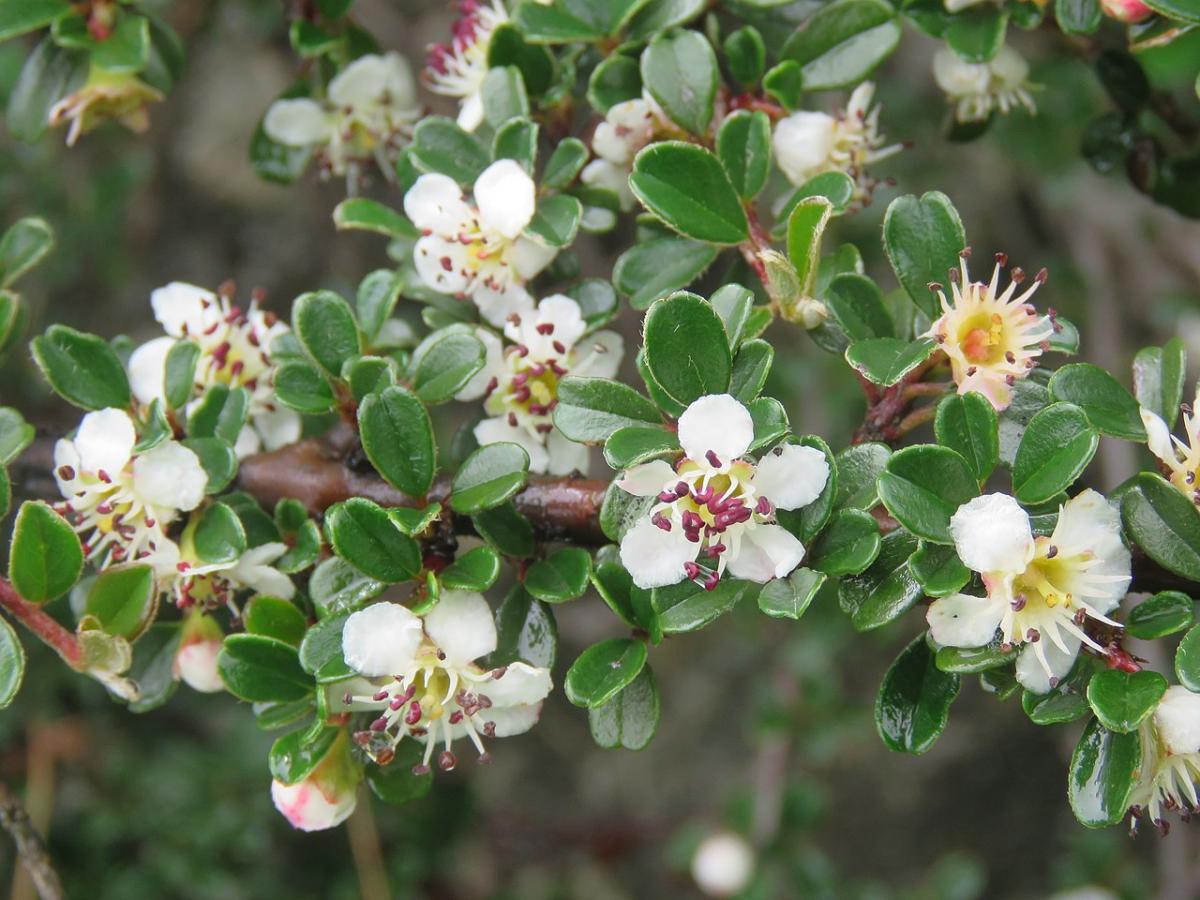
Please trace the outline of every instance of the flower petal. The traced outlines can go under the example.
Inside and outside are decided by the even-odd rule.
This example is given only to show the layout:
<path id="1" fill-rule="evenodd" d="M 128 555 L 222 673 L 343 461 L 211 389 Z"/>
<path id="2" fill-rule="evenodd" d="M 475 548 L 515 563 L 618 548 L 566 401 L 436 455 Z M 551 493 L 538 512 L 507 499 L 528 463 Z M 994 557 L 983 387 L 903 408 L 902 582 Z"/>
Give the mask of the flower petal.
<path id="1" fill-rule="evenodd" d="M 781 525 L 764 524 L 744 530 L 736 555 L 731 555 L 728 565 L 728 571 L 733 577 L 764 583 L 772 579 L 785 577 L 799 565 L 803 558 L 805 550 L 801 542 Z"/>
<path id="2" fill-rule="evenodd" d="M 1168 426 L 1162 418 L 1152 411 L 1142 408 L 1140 412 L 1141 419 L 1148 436 L 1148 447 L 1155 456 L 1173 469 L 1178 465 L 1178 461 Z"/>
<path id="3" fill-rule="evenodd" d="M 429 288 L 444 294 L 462 294 L 470 287 L 473 271 L 467 248 L 459 242 L 448 240 L 435 233 L 420 238 L 414 247 L 413 258 L 418 275 Z"/>
<path id="4" fill-rule="evenodd" d="M 536 704 L 543 700 L 553 688 L 549 668 L 535 667 L 523 662 L 515 662 L 506 667 L 503 676 L 491 679 L 480 690 L 492 701 L 492 708 Z"/>
<path id="5" fill-rule="evenodd" d="M 781 119 L 775 126 L 772 137 L 773 149 L 778 165 L 790 182 L 798 186 L 823 166 L 828 160 L 833 149 L 836 130 L 836 120 L 823 112 L 801 111 Z"/>
<path id="6" fill-rule="evenodd" d="M 532 312 L 534 307 L 533 300 L 524 287 L 510 283 L 497 287 L 485 284 L 479 286 L 472 292 L 472 297 L 483 318 L 490 324 L 496 327 L 503 327 L 507 319 L 513 315 L 524 317 Z"/>
<path id="7" fill-rule="evenodd" d="M 480 593 L 444 589 L 438 602 L 423 618 L 425 632 L 444 654 L 452 665 L 462 666 L 495 650 L 498 638 L 492 611 L 485 598 Z"/>
<path id="8" fill-rule="evenodd" d="M 696 461 L 704 460 L 706 453 L 711 450 L 718 456 L 722 464 L 727 464 L 745 453 L 753 439 L 753 422 L 750 414 L 745 406 L 729 394 L 705 395 L 692 402 L 680 417 L 678 423 L 678 435 L 680 443 L 689 458 Z"/>
<path id="9" fill-rule="evenodd" d="M 192 689 L 204 693 L 214 693 L 224 690 L 224 683 L 220 677 L 217 662 L 222 646 L 222 640 L 194 640 L 181 646 L 175 657 L 174 664 L 174 675 Z"/>
<path id="10" fill-rule="evenodd" d="M 329 115 L 318 103 L 308 98 L 276 100 L 268 109 L 263 121 L 264 132 L 272 141 L 289 146 L 300 147 L 325 143 L 332 134 L 333 124 Z"/>
<path id="11" fill-rule="evenodd" d="M 683 580 L 686 576 L 684 564 L 695 559 L 697 546 L 686 539 L 682 528 L 677 525 L 669 532 L 660 529 L 648 519 L 643 519 L 626 533 L 620 544 L 620 560 L 630 573 L 636 586 L 646 589 L 671 585 Z"/>
<path id="12" fill-rule="evenodd" d="M 379 602 L 351 614 L 343 626 L 342 643 L 344 660 L 351 669 L 365 676 L 374 677 L 403 674 L 410 666 L 423 637 L 422 620 L 405 607 L 389 602 Z"/>
<path id="13" fill-rule="evenodd" d="M 1168 688 L 1162 697 L 1153 715 L 1155 725 L 1161 738 L 1172 753 L 1185 754 L 1200 752 L 1200 696 L 1179 685 L 1175 685 Z"/>
<path id="14" fill-rule="evenodd" d="M 617 485 L 626 492 L 639 497 L 657 496 L 666 486 L 675 484 L 678 480 L 675 470 L 670 464 L 660 459 L 638 465 L 626 470 Z"/>
<path id="15" fill-rule="evenodd" d="M 503 370 L 502 342 L 491 329 L 476 327 L 474 334 L 484 346 L 486 354 L 484 367 L 473 376 L 455 396 L 455 400 L 464 401 L 477 400 L 484 396 L 489 382 Z"/>
<path id="16" fill-rule="evenodd" d="M 74 439 L 74 444 L 79 456 L 81 468 L 93 474 L 102 470 L 111 475 L 115 475 L 123 470 L 128 462 L 137 439 L 133 422 L 124 410 L 107 408 L 89 413 L 83 417 Z"/>
<path id="17" fill-rule="evenodd" d="M 206 312 L 217 303 L 216 295 L 206 289 L 183 282 L 172 282 L 151 292 L 151 303 L 155 317 L 169 335 L 176 337 L 202 333 L 207 326 L 209 317 Z"/>
<path id="18" fill-rule="evenodd" d="M 524 427 L 510 425 L 505 418 L 493 418 L 480 421 L 473 430 L 477 442 L 482 446 L 494 443 L 507 442 L 516 443 L 525 449 L 530 459 L 529 470 L 541 475 L 546 472 L 550 461 L 548 452 L 544 444 L 536 438 Z"/>
<path id="19" fill-rule="evenodd" d="M 479 714 L 479 718 L 494 725 L 493 733 L 497 737 L 507 737 L 522 734 L 528 731 L 536 724 L 540 717 L 542 703 L 531 705 L 517 705 L 500 708 L 492 708 Z"/>
<path id="20" fill-rule="evenodd" d="M 1066 650 L 1061 649 L 1052 641 L 1043 639 L 1035 643 L 1026 643 L 1018 658 L 1015 667 L 1016 680 L 1024 687 L 1035 694 L 1046 694 L 1052 689 L 1051 678 L 1060 681 L 1069 674 L 1079 653 L 1080 642 L 1078 638 L 1064 633 L 1062 637 Z"/>
<path id="21" fill-rule="evenodd" d="M 757 465 L 753 480 L 754 489 L 778 508 L 792 510 L 808 505 L 818 498 L 828 482 L 830 470 L 825 454 L 817 448 L 792 444 L 783 444 L 764 455 Z"/>
<path id="22" fill-rule="evenodd" d="M 615 378 L 624 355 L 624 340 L 620 334 L 609 330 L 602 330 L 585 337 L 576 348 L 576 359 L 570 366 L 570 374 L 575 375 L 584 375 L 601 378 Z"/>
<path id="23" fill-rule="evenodd" d="M 558 252 L 557 248 L 547 246 L 524 237 L 520 237 L 512 243 L 506 255 L 509 263 L 520 278 L 526 281 L 536 276 L 554 259 Z"/>
<path id="24" fill-rule="evenodd" d="M 1104 614 L 1116 608 L 1127 592 L 1131 581 L 1131 553 L 1122 540 L 1120 515 L 1116 507 L 1095 490 L 1086 489 L 1062 506 L 1051 541 L 1065 557 L 1090 554 L 1094 562 L 1077 577 L 1089 585 L 1085 597 L 1089 606 Z"/>
<path id="25" fill-rule="evenodd" d="M 193 451 L 174 441 L 167 441 L 138 456 L 133 463 L 134 489 L 143 500 L 156 506 L 172 510 L 188 511 L 198 506 L 204 497 L 208 481 L 207 475 L 197 456 Z"/>
<path id="26" fill-rule="evenodd" d="M 482 172 L 474 184 L 474 197 L 479 210 L 480 223 L 483 228 L 495 231 L 507 238 L 514 239 L 527 227 L 534 214 L 536 190 L 534 183 L 519 163 L 511 159 L 502 159 L 493 163 Z"/>
<path id="27" fill-rule="evenodd" d="M 971 648 L 985 646 L 993 639 L 1004 613 L 1003 603 L 986 597 L 979 597 L 958 593 L 935 600 L 929 607 L 926 617 L 934 640 L 942 646 Z"/>
<path id="28" fill-rule="evenodd" d="M 448 236 L 454 236 L 468 226 L 472 217 L 471 209 L 464 199 L 458 184 L 448 176 L 436 172 L 420 176 L 405 195 L 403 203 L 405 213 L 418 230 L 429 231 Z"/>
<path id="29" fill-rule="evenodd" d="M 481 91 L 476 91 L 462 98 L 461 106 L 457 120 L 458 126 L 468 132 L 474 132 L 482 123 L 484 116 L 484 106 Z"/>
<path id="30" fill-rule="evenodd" d="M 295 410 L 281 408 L 257 413 L 253 417 L 253 425 L 265 448 L 269 451 L 297 442 L 301 436 L 302 422 L 300 415 Z"/>
<path id="31" fill-rule="evenodd" d="M 175 338 L 164 336 L 149 341 L 139 346 L 130 356 L 127 366 L 131 390 L 139 403 L 148 405 L 156 399 L 163 400 L 166 356 L 175 343 Z"/>
<path id="32" fill-rule="evenodd" d="M 1032 556 L 1034 544 L 1028 515 L 1010 495 L 994 493 L 974 498 L 961 506 L 951 518 L 950 528 L 958 554 L 965 565 L 977 572 L 986 573 L 1021 573 Z"/>
<path id="33" fill-rule="evenodd" d="M 548 458 L 546 473 L 552 475 L 566 475 L 576 472 L 586 475 L 589 467 L 589 450 L 587 446 L 570 440 L 556 428 L 546 436 L 546 451 Z"/>
<path id="34" fill-rule="evenodd" d="M 296 829 L 308 832 L 333 828 L 345 821 L 355 809 L 357 800 L 355 791 L 351 789 L 336 793 L 332 799 L 326 797 L 313 780 L 306 779 L 289 786 L 276 779 L 272 781 L 271 790 L 272 800 L 276 808 Z"/>
<path id="35" fill-rule="evenodd" d="M 356 107 L 360 108 L 377 103 L 388 87 L 391 66 L 384 57 L 376 54 L 367 54 L 356 59 L 329 82 L 328 97 L 338 107 Z"/>

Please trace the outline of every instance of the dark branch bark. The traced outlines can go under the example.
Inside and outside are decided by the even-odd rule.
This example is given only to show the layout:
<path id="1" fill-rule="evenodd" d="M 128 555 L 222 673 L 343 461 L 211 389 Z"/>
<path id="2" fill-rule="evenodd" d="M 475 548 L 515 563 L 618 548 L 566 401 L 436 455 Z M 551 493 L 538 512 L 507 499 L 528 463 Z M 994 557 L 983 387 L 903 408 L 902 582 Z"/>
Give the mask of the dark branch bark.
<path id="1" fill-rule="evenodd" d="M 41 900 L 61 900 L 63 893 L 62 885 L 40 835 L 36 831 L 27 812 L 19 799 L 6 784 L 0 781 L 0 824 L 14 840 L 18 857 L 31 878 Z"/>

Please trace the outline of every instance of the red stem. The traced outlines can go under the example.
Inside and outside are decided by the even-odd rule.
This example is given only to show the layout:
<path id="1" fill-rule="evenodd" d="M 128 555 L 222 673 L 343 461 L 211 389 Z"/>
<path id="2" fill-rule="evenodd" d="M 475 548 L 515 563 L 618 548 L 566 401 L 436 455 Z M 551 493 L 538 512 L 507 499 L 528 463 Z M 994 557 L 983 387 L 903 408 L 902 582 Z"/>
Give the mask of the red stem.
<path id="1" fill-rule="evenodd" d="M 41 640 L 57 652 L 66 663 L 76 670 L 82 669 L 82 651 L 74 634 L 47 614 L 41 606 L 29 602 L 20 597 L 8 579 L 0 578 L 0 606 Z"/>

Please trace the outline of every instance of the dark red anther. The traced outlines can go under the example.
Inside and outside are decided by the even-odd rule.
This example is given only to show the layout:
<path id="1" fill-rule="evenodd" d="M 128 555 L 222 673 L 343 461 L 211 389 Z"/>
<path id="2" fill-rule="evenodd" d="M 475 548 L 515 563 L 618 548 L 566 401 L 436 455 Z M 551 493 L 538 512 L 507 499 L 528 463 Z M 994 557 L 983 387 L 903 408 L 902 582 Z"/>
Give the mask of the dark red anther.
<path id="1" fill-rule="evenodd" d="M 404 718 L 405 724 L 411 726 L 419 722 L 422 716 L 421 704 L 417 701 L 413 700 L 410 705 L 409 709 Z"/>
<path id="2" fill-rule="evenodd" d="M 74 468 L 68 465 L 59 466 L 58 473 L 61 480 L 68 481 L 74 480 L 76 476 L 76 472 Z"/>
<path id="3" fill-rule="evenodd" d="M 721 468 L 721 462 L 719 458 L 713 450 L 708 450 L 705 454 L 705 458 L 709 463 L 709 464 L 715 468 Z"/>
<path id="4" fill-rule="evenodd" d="M 553 333 L 555 329 L 554 324 L 549 322 L 541 322 L 536 325 L 536 331 L 542 335 L 549 335 Z"/>

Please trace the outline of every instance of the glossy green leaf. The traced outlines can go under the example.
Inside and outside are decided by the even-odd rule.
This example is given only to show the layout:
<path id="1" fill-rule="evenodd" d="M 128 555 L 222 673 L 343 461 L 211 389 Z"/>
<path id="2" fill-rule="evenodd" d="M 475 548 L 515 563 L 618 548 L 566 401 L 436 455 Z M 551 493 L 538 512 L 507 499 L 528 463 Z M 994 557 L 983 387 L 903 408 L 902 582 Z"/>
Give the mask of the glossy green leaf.
<path id="1" fill-rule="evenodd" d="M 412 387 L 418 399 L 425 403 L 440 403 L 451 399 L 485 365 L 486 351 L 481 341 L 472 334 L 451 333 L 432 343 L 416 363 L 412 376 Z"/>
<path id="2" fill-rule="evenodd" d="M 344 362 L 362 352 L 360 337 L 350 306 L 343 298 L 331 291 L 322 290 L 303 294 L 293 304 L 292 321 L 296 335 L 314 361 L 330 375 L 336 378 L 340 376 Z"/>
<path id="3" fill-rule="evenodd" d="M 130 390 L 124 367 L 116 353 L 106 341 L 94 335 L 83 333 L 62 325 L 51 325 L 43 335 L 36 337 L 31 343 L 33 358 L 52 388 L 66 400 L 83 409 L 95 410 L 113 407 L 121 409 L 130 404 Z"/>
<path id="4" fill-rule="evenodd" d="M 308 628 L 307 622 L 303 613 L 293 602 L 277 597 L 259 595 L 254 597 L 244 608 L 243 617 L 245 628 L 248 633 L 264 635 L 298 647 L 303 639 Z"/>
<path id="5" fill-rule="evenodd" d="M 286 361 L 276 370 L 273 385 L 277 397 L 282 404 L 299 412 L 315 414 L 327 412 L 333 408 L 335 398 L 332 388 L 325 376 L 315 367 L 303 361 Z"/>
<path id="6" fill-rule="evenodd" d="M 607 379 L 567 376 L 557 384 L 557 404 L 553 412 L 554 425 L 570 440 L 585 443 L 601 443 L 617 430 L 629 426 L 658 425 L 661 421 L 661 414 L 652 402 L 625 384 Z"/>
<path id="7" fill-rule="evenodd" d="M 512 503 L 508 502 L 476 514 L 472 518 L 473 525 L 480 535 L 502 553 L 509 556 L 526 557 L 532 556 L 536 548 L 532 526 L 527 519 L 518 512 Z"/>
<path id="8" fill-rule="evenodd" d="M 1138 405 L 1157 414 L 1172 428 L 1175 424 L 1182 398 L 1186 371 L 1186 352 L 1183 340 L 1176 336 L 1161 347 L 1148 347 L 1138 351 L 1133 364 L 1134 392 Z"/>
<path id="9" fill-rule="evenodd" d="M 885 469 L 892 451 L 886 444 L 866 442 L 848 447 L 837 455 L 836 462 L 839 480 L 836 507 L 851 507 L 866 510 L 873 508 L 878 502 L 877 479 Z"/>
<path id="10" fill-rule="evenodd" d="M 236 634 L 228 636 L 218 657 L 218 671 L 227 688 L 235 697 L 250 702 L 283 702 L 301 700 L 314 692 L 313 679 L 301 668 L 296 648 L 286 643 L 265 636 L 249 634 Z"/>
<path id="11" fill-rule="evenodd" d="M 527 591 L 538 599 L 548 603 L 562 603 L 583 595 L 589 583 L 592 567 L 591 558 L 587 551 L 578 547 L 567 547 L 553 553 L 545 559 L 532 564 L 525 575 L 524 584 Z"/>
<path id="12" fill-rule="evenodd" d="M 0 709 L 7 708 L 13 701 L 22 684 L 25 668 L 25 653 L 16 633 L 8 621 L 0 618 Z"/>
<path id="13" fill-rule="evenodd" d="M 687 237 L 716 244 L 736 244 L 749 238 L 749 225 L 741 200 L 716 156 L 708 150 L 693 144 L 676 141 L 663 141 L 644 148 L 635 159 L 630 184 L 632 191 L 648 210 L 672 229 Z"/>
<path id="14" fill-rule="evenodd" d="M 618 257 L 613 272 L 613 282 L 621 292 L 627 296 L 632 307 L 639 310 L 648 308 L 652 302 L 675 291 L 686 287 L 699 277 L 715 260 L 718 250 L 709 244 L 678 236 L 666 236 L 635 244 Z"/>
<path id="15" fill-rule="evenodd" d="M 510 498 L 524 486 L 529 468 L 529 457 L 523 448 L 516 444 L 503 442 L 482 446 L 468 457 L 453 478 L 449 505 L 458 513 L 471 515 L 498 506 Z"/>
<path id="16" fill-rule="evenodd" d="M 1032 418 L 1021 439 L 1013 465 L 1013 485 L 1015 497 L 1023 503 L 1032 504 L 1046 501 L 1073 484 L 1090 462 L 1097 449 L 1099 437 L 1082 409 L 1070 403 L 1056 403 L 1047 407 Z"/>
<path id="17" fill-rule="evenodd" d="M 934 543 L 923 543 L 910 559 L 909 566 L 912 573 L 927 596 L 935 598 L 943 597 L 960 591 L 970 579 L 972 574 L 958 557 L 953 546 L 942 545 Z"/>
<path id="18" fill-rule="evenodd" d="M 738 580 L 725 576 L 711 592 L 689 581 L 666 588 L 656 588 L 652 593 L 652 604 L 659 617 L 662 630 L 666 634 L 677 634 L 695 631 L 707 626 L 745 600 L 757 595 L 762 586 L 756 583 Z"/>
<path id="19" fill-rule="evenodd" d="M 770 120 L 763 111 L 739 110 L 725 119 L 718 131 L 716 145 L 717 154 L 735 189 L 743 198 L 750 199 L 756 196 L 765 185 L 770 170 L 771 150 L 771 131 Z"/>
<path id="20" fill-rule="evenodd" d="M 660 714 L 660 701 L 657 687 L 650 665 L 645 665 L 635 679 L 603 705 L 588 708 L 589 726 L 593 739 L 599 746 L 609 749 L 620 747 L 630 750 L 641 750 L 649 744 L 657 730 Z"/>
<path id="21" fill-rule="evenodd" d="M 419 549 L 415 542 L 396 527 L 382 508 L 367 499 L 355 497 L 331 507 L 325 515 L 326 533 L 335 552 L 364 574 L 376 580 L 387 583 L 400 582 L 413 577 L 421 568 L 421 558 Z"/>
<path id="22" fill-rule="evenodd" d="M 461 184 L 471 184 L 491 162 L 490 155 L 473 136 L 458 126 L 454 121 L 441 117 L 434 116 L 423 119 L 416 127 L 409 152 L 416 165 L 423 171 L 445 174 Z"/>
<path id="23" fill-rule="evenodd" d="M 1141 743 L 1138 733 L 1121 734 L 1106 730 L 1099 720 L 1091 720 L 1081 736 L 1071 759 L 1068 783 L 1068 799 L 1077 819 L 1088 828 L 1099 828 L 1117 824 L 1128 812 L 1130 796 L 1136 783 L 1141 763 Z"/>
<path id="24" fill-rule="evenodd" d="M 723 393 L 728 389 L 732 370 L 732 360 L 726 332 L 719 316 L 707 302 L 693 294 L 679 293 L 655 302 L 647 313 L 644 324 L 645 361 L 654 379 L 670 398 L 684 406 L 704 395 Z"/>
<path id="25" fill-rule="evenodd" d="M 1071 403 L 1081 408 L 1094 428 L 1104 434 L 1143 443 L 1148 437 L 1141 422 L 1138 403 L 1114 377 L 1099 367 L 1086 363 L 1073 363 L 1058 369 L 1047 386 L 1052 400 Z"/>
<path id="26" fill-rule="evenodd" d="M 800 66 L 805 91 L 827 90 L 856 84 L 863 79 L 893 51 L 902 31 L 891 6 L 881 0 L 839 0 L 818 9 L 785 43 L 780 53 L 782 59 L 796 61 Z"/>
<path id="27" fill-rule="evenodd" d="M 660 458 L 677 454 L 680 450 L 677 434 L 661 425 L 636 425 L 623 427 L 612 433 L 604 444 L 604 457 L 609 466 L 615 470 L 625 469 L 656 458 Z"/>
<path id="28" fill-rule="evenodd" d="M 1192 628 L 1187 632 L 1177 648 L 1174 663 L 1174 670 L 1181 685 L 1194 692 L 1200 692 L 1200 626 Z"/>
<path id="29" fill-rule="evenodd" d="M 961 455 L 947 447 L 935 445 L 919 445 L 904 448 L 892 455 L 878 481 L 879 496 L 887 509 L 904 527 L 919 537 L 936 543 L 951 544 L 950 519 L 961 505 L 979 494 L 978 481 Z"/>
<path id="30" fill-rule="evenodd" d="M 22 598 L 33 603 L 43 603 L 65 594 L 79 580 L 83 564 L 83 552 L 79 539 L 67 521 L 42 502 L 27 501 L 22 504 L 16 518 L 9 553 L 8 575 L 13 587 Z"/>
<path id="31" fill-rule="evenodd" d="M 923 635 L 915 639 L 899 656 L 885 675 L 875 704 L 875 718 L 878 731 L 885 744 L 893 751 L 920 754 L 930 749 L 945 728 L 951 706 L 959 691 L 961 682 L 958 675 L 939 671 L 935 657 Z"/>
<path id="32" fill-rule="evenodd" d="M 1200 514 L 1191 500 L 1158 476 L 1148 473 L 1141 473 L 1121 496 L 1122 519 L 1129 537 L 1153 560 L 1173 572 L 1195 582 L 1200 582 Z"/>
<path id="33" fill-rule="evenodd" d="M 567 672 L 564 682 L 564 691 L 569 701 L 578 707 L 597 708 L 611 700 L 637 677 L 645 665 L 647 653 L 645 644 L 628 638 L 613 638 L 591 646 L 578 657 Z"/>
<path id="34" fill-rule="evenodd" d="M 758 606 L 764 614 L 776 618 L 800 619 L 827 580 L 826 574 L 808 568 L 798 567 L 785 579 L 774 579 L 766 584 L 758 594 Z"/>
<path id="35" fill-rule="evenodd" d="M 876 560 L 882 545 L 878 524 L 873 516 L 859 509 L 845 508 L 835 513 L 810 549 L 808 563 L 815 569 L 829 576 L 855 575 L 862 572 Z"/>
<path id="36" fill-rule="evenodd" d="M 500 573 L 500 559 L 495 550 L 487 546 L 478 546 L 464 553 L 439 574 L 439 579 L 444 587 L 449 589 L 481 592 L 485 591 L 494 584 Z"/>
<path id="37" fill-rule="evenodd" d="M 150 565 L 133 565 L 108 569 L 98 575 L 88 592 L 85 605 L 86 614 L 94 616 L 106 633 L 133 640 L 147 628 L 157 609 L 158 594 L 155 585 L 154 571 Z"/>
<path id="38" fill-rule="evenodd" d="M 423 404 L 409 391 L 400 387 L 389 387 L 380 393 L 368 395 L 359 406 L 358 423 L 364 452 L 383 478 L 395 488 L 413 497 L 422 497 L 431 487 L 436 465 L 436 452 L 430 420 Z"/>
<path id="39" fill-rule="evenodd" d="M 922 589 L 908 566 L 908 559 L 917 548 L 917 540 L 901 529 L 883 536 L 879 553 L 874 562 L 860 574 L 843 578 L 839 585 L 838 596 L 840 606 L 850 617 L 852 625 L 859 631 L 871 630 L 895 620 L 913 607 L 923 596 Z"/>
<path id="40" fill-rule="evenodd" d="M 1194 621 L 1194 602 L 1191 597 L 1177 591 L 1163 591 L 1144 600 L 1130 610 L 1125 623 L 1126 633 L 1133 637 L 1144 640 L 1154 640 L 1190 628 Z"/>
<path id="41" fill-rule="evenodd" d="M 928 285 L 932 283 L 945 283 L 949 270 L 959 267 L 959 255 L 966 243 L 962 222 L 952 203 L 944 194 L 934 191 L 921 196 L 909 195 L 897 198 L 889 204 L 884 221 L 884 247 L 898 280 L 918 308 L 932 319 L 939 315 L 939 301 Z"/>
<path id="42" fill-rule="evenodd" d="M 937 347 L 933 340 L 923 339 L 911 342 L 895 338 L 884 337 L 857 341 L 845 351 L 846 361 L 867 380 L 886 387 L 894 384 L 927 360 Z"/>
<path id="43" fill-rule="evenodd" d="M 977 480 L 981 482 L 987 479 L 999 461 L 999 442 L 998 419 L 995 409 L 985 397 L 974 391 L 966 394 L 952 394 L 943 399 L 938 406 L 935 419 L 935 433 L 938 443 L 955 451 L 964 459 Z"/>
<path id="44" fill-rule="evenodd" d="M 719 80 L 719 72 L 715 53 L 705 36 L 698 31 L 682 30 L 659 36 L 653 40 L 642 55 L 640 66 L 643 84 L 648 92 L 672 121 L 696 135 L 705 135 L 713 113 L 713 105 Z"/>
<path id="45" fill-rule="evenodd" d="M 1165 678 L 1157 672 L 1145 670 L 1133 674 L 1117 669 L 1108 669 L 1095 674 L 1087 685 L 1087 699 L 1093 711 L 1103 726 L 1111 731 L 1123 733 L 1134 731 L 1154 710 L 1168 686 Z"/>
<path id="46" fill-rule="evenodd" d="M 7 288 L 49 254 L 55 244 L 54 230 L 43 218 L 27 217 L 19 220 L 7 229 L 0 238 L 0 288 Z M 0 13 L 0 40 L 3 40 L 3 13 Z M 20 6 L 20 1 L 14 4 Z"/>

